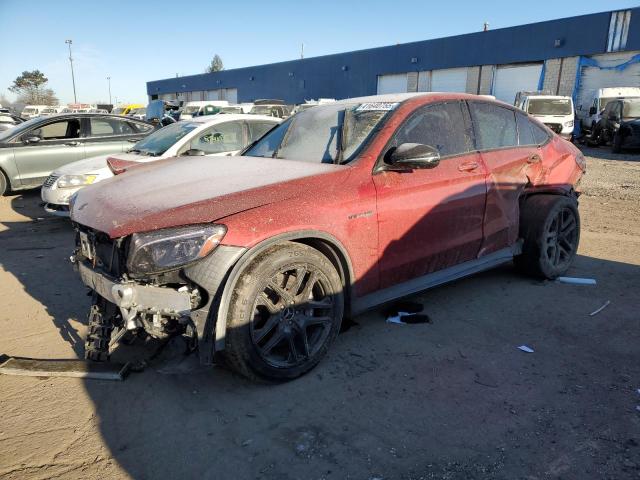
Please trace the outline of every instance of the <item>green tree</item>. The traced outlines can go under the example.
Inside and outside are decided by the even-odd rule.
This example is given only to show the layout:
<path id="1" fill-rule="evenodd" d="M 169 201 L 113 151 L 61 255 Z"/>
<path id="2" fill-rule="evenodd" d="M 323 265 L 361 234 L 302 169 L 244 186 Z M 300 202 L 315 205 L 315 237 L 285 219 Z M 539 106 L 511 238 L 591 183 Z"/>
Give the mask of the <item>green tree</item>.
<path id="1" fill-rule="evenodd" d="M 223 62 L 221 58 L 218 54 L 215 54 L 209 66 L 205 69 L 205 73 L 211 73 L 220 71 L 224 70 L 224 66 Z"/>
<path id="2" fill-rule="evenodd" d="M 45 87 L 49 79 L 43 73 L 38 70 L 31 71 L 23 71 L 21 75 L 17 77 L 9 88 L 9 91 L 18 94 L 18 103 L 33 104 L 55 105 L 59 102 L 52 89 L 46 88 Z"/>

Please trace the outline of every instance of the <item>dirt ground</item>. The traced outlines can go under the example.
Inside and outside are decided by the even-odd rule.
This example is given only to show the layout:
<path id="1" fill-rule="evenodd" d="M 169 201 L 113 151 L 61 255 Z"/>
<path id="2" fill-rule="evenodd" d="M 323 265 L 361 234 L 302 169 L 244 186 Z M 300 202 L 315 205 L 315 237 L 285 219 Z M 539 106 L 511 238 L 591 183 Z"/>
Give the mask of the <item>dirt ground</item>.
<path id="1" fill-rule="evenodd" d="M 379 311 L 355 318 L 357 324 L 339 336 L 328 357 L 311 374 L 288 384 L 269 386 L 252 384 L 220 368 L 202 369 L 191 359 L 165 353 L 149 368 L 120 383 L 94 380 L 0 376 L 0 479 L 84 478 L 361 479 L 640 479 L 640 155 L 612 155 L 608 149 L 585 149 L 589 164 L 580 204 L 583 225 L 579 255 L 570 275 L 597 278 L 597 286 L 579 286 L 535 281 L 517 274 L 511 265 L 415 296 L 432 318 L 433 324 L 409 325 L 387 324 Z M 89 299 L 67 260 L 72 247 L 72 230 L 67 220 L 48 217 L 40 209 L 38 191 L 0 198 L 0 354 L 41 358 L 82 358 Z M 588 315 L 607 301 L 612 303 L 596 316 Z M 526 354 L 515 347 L 527 344 L 536 351 Z"/>

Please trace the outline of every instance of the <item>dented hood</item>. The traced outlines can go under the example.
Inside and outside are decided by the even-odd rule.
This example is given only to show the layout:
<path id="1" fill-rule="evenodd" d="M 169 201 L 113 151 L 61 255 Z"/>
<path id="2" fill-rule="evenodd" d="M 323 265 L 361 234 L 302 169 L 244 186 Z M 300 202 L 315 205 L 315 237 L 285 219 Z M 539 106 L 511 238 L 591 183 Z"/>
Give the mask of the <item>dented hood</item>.
<path id="1" fill-rule="evenodd" d="M 132 233 L 197 223 L 208 223 L 239 212 L 303 194 L 308 194 L 308 190 L 300 184 L 300 180 L 317 175 L 336 173 L 350 169 L 345 166 L 267 158 L 234 156 L 226 157 L 197 156 L 166 159 L 139 166 L 125 173 L 80 190 L 72 202 L 71 217 L 73 221 L 106 233 L 113 238 L 121 237 Z"/>

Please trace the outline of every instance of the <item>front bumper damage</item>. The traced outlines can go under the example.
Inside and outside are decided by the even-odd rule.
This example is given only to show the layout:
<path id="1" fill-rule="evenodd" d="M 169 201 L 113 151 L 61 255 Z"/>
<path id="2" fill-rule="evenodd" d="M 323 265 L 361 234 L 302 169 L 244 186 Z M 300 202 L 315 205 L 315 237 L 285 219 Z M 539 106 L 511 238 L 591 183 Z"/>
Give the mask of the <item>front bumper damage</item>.
<path id="1" fill-rule="evenodd" d="M 116 307 L 122 316 L 123 328 L 130 331 L 142 329 L 154 337 L 162 337 L 175 329 L 167 329 L 168 324 L 194 327 L 201 363 L 205 365 L 213 364 L 218 305 L 224 286 L 224 281 L 233 266 L 245 252 L 246 248 L 230 246 L 220 246 L 208 256 L 175 272 L 170 283 L 164 284 L 157 279 L 145 278 L 130 279 L 126 275 L 118 277 L 114 276 L 95 266 L 78 252 L 72 258 L 72 262 L 75 266 L 83 283 L 100 297 Z"/>

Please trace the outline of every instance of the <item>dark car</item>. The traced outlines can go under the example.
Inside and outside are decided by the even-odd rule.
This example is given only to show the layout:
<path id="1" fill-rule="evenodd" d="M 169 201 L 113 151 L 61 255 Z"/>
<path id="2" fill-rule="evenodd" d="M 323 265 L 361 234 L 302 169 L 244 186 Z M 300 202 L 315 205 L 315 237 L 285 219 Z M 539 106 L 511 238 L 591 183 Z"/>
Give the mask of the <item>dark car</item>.
<path id="1" fill-rule="evenodd" d="M 613 152 L 618 153 L 624 148 L 640 148 L 640 98 L 628 98 L 626 99 L 618 99 L 607 103 L 601 117 L 595 128 L 592 136 L 593 142 L 598 145 L 602 145 L 611 142 Z"/>
<path id="2" fill-rule="evenodd" d="M 62 165 L 95 156 L 125 151 L 135 142 L 152 132 L 154 128 L 150 123 L 130 118 L 106 114 L 61 114 L 48 117 L 40 117 L 32 119 L 0 133 L 0 196 L 10 190 L 19 190 L 41 186 L 51 172 Z"/>
<path id="3" fill-rule="evenodd" d="M 304 374 L 322 359 L 338 332 L 344 315 L 354 315 L 380 304 L 514 260 L 525 271 L 542 278 L 554 278 L 567 272 L 577 251 L 580 227 L 576 187 L 586 167 L 581 151 L 526 114 L 503 103 L 472 95 L 435 93 L 386 95 L 343 100 L 301 111 L 268 132 L 239 156 L 170 158 L 144 165 L 78 192 L 70 212 L 77 231 L 77 248 L 72 257 L 85 284 L 94 291 L 86 353 L 89 359 L 107 359 L 110 345 L 124 334 L 150 335 L 161 339 L 184 334 L 198 347 L 202 363 L 211 364 L 215 355 L 224 355 L 227 365 L 251 379 L 286 380 Z"/>

